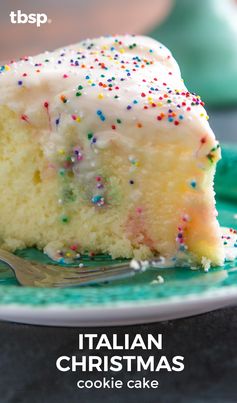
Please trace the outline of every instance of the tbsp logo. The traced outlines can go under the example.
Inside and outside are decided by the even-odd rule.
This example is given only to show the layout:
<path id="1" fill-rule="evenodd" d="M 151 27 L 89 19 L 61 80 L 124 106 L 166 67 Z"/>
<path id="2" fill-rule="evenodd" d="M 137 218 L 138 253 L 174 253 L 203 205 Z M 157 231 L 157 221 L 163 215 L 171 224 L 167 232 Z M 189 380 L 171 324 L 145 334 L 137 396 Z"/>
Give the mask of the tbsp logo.
<path id="1" fill-rule="evenodd" d="M 46 14 L 42 13 L 34 13 L 28 14 L 24 13 L 23 14 L 21 10 L 17 10 L 17 12 L 11 11 L 9 15 L 12 24 L 25 24 L 27 23 L 32 24 L 36 24 L 37 27 L 40 27 L 41 24 L 45 24 L 46 22 L 51 23 L 51 22 L 50 18 L 49 20 Z"/>

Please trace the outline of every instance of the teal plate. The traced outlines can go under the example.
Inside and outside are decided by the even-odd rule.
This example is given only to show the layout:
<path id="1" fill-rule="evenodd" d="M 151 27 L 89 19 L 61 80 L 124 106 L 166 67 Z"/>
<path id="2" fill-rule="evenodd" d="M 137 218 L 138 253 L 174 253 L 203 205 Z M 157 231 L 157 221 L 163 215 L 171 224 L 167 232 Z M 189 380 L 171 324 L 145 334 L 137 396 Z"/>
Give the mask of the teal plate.
<path id="1" fill-rule="evenodd" d="M 224 267 L 216 267 L 207 272 L 185 268 L 150 269 L 146 272 L 129 279 L 98 285 L 75 288 L 56 289 L 28 288 L 19 286 L 10 270 L 4 265 L 0 265 L 0 319 L 24 323 L 63 326 L 95 326 L 133 324 L 172 319 L 201 313 L 237 303 L 237 261 L 226 264 Z M 219 220 L 222 226 L 237 228 L 236 216 L 237 212 L 237 193 L 232 192 L 230 197 L 223 184 L 229 183 L 234 176 L 234 169 L 230 161 L 237 158 L 237 152 L 233 154 L 233 147 L 226 146 L 223 150 L 224 157 L 218 168 L 217 177 L 217 188 L 219 197 L 217 201 L 217 208 L 219 212 Z M 21 257 L 47 263 L 51 260 L 42 253 L 34 249 L 27 249 L 17 252 Z M 82 262 L 95 265 L 102 264 L 110 264 L 111 260 L 108 256 L 100 255 L 94 260 L 84 257 Z M 161 284 L 152 282 L 160 275 L 165 282 Z"/>

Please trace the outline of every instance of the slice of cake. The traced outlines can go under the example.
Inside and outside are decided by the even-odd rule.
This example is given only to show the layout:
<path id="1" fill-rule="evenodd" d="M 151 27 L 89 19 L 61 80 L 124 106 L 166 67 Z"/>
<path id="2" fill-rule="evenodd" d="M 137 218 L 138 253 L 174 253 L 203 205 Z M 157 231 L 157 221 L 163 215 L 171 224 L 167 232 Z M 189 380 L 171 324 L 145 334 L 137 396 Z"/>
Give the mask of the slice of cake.
<path id="1" fill-rule="evenodd" d="M 200 263 L 204 260 L 216 265 L 223 264 L 224 255 L 219 225 L 216 216 L 213 181 L 216 164 L 220 157 L 220 147 L 207 121 L 207 116 L 200 97 L 187 90 L 180 75 L 179 67 L 166 47 L 147 37 L 126 35 L 86 40 L 77 44 L 33 57 L 28 57 L 1 67 L 0 85 L 0 240 L 2 247 L 12 250 L 33 246 L 46 250 L 57 260 L 86 252 L 110 254 L 113 258 L 124 257 L 146 258 L 158 254 L 173 260 Z"/>

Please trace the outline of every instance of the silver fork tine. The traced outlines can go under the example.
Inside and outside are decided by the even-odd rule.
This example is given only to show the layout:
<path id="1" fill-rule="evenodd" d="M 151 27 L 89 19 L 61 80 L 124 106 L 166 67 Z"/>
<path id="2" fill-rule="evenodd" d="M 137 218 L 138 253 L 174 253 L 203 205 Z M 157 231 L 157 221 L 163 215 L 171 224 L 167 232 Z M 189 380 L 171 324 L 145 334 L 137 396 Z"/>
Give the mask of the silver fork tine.
<path id="1" fill-rule="evenodd" d="M 112 270 L 107 272 L 101 273 L 97 273 L 96 275 L 80 276 L 77 279 L 76 277 L 72 279 L 70 278 L 65 278 L 66 281 L 59 282 L 54 284 L 54 287 L 74 287 L 78 285 L 99 284 L 97 283 L 103 282 L 122 279 L 130 277 L 136 274 L 138 272 L 133 269 L 129 268 L 129 266 L 127 266 L 127 268 L 123 270 L 112 271 Z"/>
<path id="2" fill-rule="evenodd" d="M 92 284 L 119 279 L 129 277 L 136 274 L 138 271 L 133 269 L 128 265 L 120 269 L 115 270 L 111 267 L 107 270 L 102 272 L 92 273 L 87 273 L 87 275 L 82 275 L 78 272 L 78 276 L 68 277 L 61 277 L 58 282 L 56 277 L 53 282 L 52 280 L 50 287 L 74 287 L 80 285 Z M 37 280 L 36 278 L 35 285 L 39 287 L 46 286 L 44 279 Z M 63 273 L 66 274 L 68 273 Z"/>
<path id="3" fill-rule="evenodd" d="M 78 276 L 78 274 L 83 275 L 87 275 L 88 273 L 92 274 L 93 273 L 98 273 L 98 272 L 116 269 L 122 269 L 126 267 L 129 267 L 129 261 L 126 262 L 117 264 L 110 264 L 96 267 L 92 266 L 89 266 L 85 265 L 82 267 L 59 266 L 47 265 L 47 267 L 55 267 L 58 269 L 62 268 L 64 270 L 73 275 L 75 275 L 74 274 Z"/>
<path id="4" fill-rule="evenodd" d="M 77 277 L 79 273 L 84 274 L 96 272 L 100 272 L 106 270 L 110 267 L 117 268 L 121 268 L 126 267 L 130 262 L 118 263 L 111 265 L 110 264 L 97 267 L 91 266 L 85 266 L 81 267 L 77 266 L 69 267 L 71 266 L 63 266 L 52 264 L 43 264 L 20 257 L 13 254 L 9 252 L 4 250 L 0 250 L 0 261 L 1 261 L 9 265 L 16 266 L 15 269 L 18 270 L 26 271 L 29 264 L 36 267 L 34 268 L 40 267 L 51 270 L 49 271 L 54 271 L 54 270 L 58 273 L 64 271 L 73 275 L 74 273 Z"/>
<path id="5" fill-rule="evenodd" d="M 128 264 L 115 267 L 111 266 L 106 267 L 103 271 L 95 273 L 88 272 L 83 274 L 79 273 L 77 277 L 76 276 L 70 277 L 65 277 L 60 283 L 56 281 L 55 286 L 58 287 L 63 286 L 70 285 L 74 286 L 78 284 L 83 284 L 100 283 L 98 282 L 113 280 L 121 278 L 129 277 L 142 270 L 135 270 L 129 266 L 129 262 Z"/>
<path id="6" fill-rule="evenodd" d="M 65 268 L 65 275 L 71 276 L 69 277 L 72 278 L 76 277 L 75 278 L 79 276 L 83 278 L 88 276 L 106 273 L 109 273 L 115 271 L 121 271 L 125 269 L 127 270 L 130 266 L 130 262 L 128 260 L 128 262 L 118 265 L 112 265 L 98 267 L 95 271 L 91 266 L 85 266 L 84 271 L 81 271 L 81 268 L 72 272 L 69 270 L 67 273 L 67 267 L 63 267 L 64 270 Z"/>
<path id="7" fill-rule="evenodd" d="M 91 284 L 120 279 L 131 276 L 146 269 L 151 262 L 133 261 L 132 262 L 128 261 L 120 263 L 104 265 L 96 267 L 92 266 L 74 267 L 66 267 L 57 265 L 46 265 L 24 259 L 6 251 L 0 249 L 0 261 L 5 262 L 10 267 L 11 267 L 18 281 L 21 285 L 37 287 L 73 287 L 81 285 Z"/>

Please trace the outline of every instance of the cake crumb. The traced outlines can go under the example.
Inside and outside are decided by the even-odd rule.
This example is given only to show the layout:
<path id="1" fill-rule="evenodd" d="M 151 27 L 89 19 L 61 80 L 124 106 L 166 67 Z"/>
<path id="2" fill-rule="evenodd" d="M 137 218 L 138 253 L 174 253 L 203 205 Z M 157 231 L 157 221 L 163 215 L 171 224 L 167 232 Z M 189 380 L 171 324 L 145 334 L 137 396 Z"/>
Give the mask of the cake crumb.
<path id="1" fill-rule="evenodd" d="M 130 263 L 130 267 L 136 271 L 145 271 L 149 266 L 149 261 L 147 260 L 141 261 L 135 260 L 137 259 L 132 259 Z"/>
<path id="2" fill-rule="evenodd" d="M 165 281 L 163 277 L 159 275 L 158 275 L 156 279 L 153 280 L 150 284 L 154 285 L 155 284 L 163 284 Z"/>
<path id="3" fill-rule="evenodd" d="M 208 272 L 211 266 L 211 260 L 207 258 L 204 256 L 203 256 L 201 260 L 201 264 L 205 272 Z"/>

